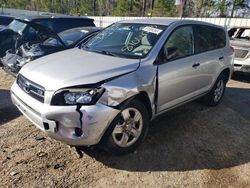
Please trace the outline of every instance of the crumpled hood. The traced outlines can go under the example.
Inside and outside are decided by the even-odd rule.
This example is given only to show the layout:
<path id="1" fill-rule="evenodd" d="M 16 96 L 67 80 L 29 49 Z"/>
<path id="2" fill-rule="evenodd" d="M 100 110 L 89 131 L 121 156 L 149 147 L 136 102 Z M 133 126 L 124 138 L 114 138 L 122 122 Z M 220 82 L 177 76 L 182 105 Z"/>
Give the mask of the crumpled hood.
<path id="1" fill-rule="evenodd" d="M 230 41 L 231 45 L 237 47 L 250 48 L 250 41 L 245 39 L 233 39 L 231 40 Z"/>
<path id="2" fill-rule="evenodd" d="M 86 51 L 81 49 L 75 48 L 50 55 L 40 58 L 27 64 L 21 69 L 20 73 L 28 79 L 42 86 L 47 90 L 52 90 L 54 91 L 63 88 L 80 85 L 94 84 L 102 81 L 106 79 L 121 75 L 135 70 L 139 67 L 140 60 L 136 59 L 129 59 L 114 57 L 97 53 Z"/>

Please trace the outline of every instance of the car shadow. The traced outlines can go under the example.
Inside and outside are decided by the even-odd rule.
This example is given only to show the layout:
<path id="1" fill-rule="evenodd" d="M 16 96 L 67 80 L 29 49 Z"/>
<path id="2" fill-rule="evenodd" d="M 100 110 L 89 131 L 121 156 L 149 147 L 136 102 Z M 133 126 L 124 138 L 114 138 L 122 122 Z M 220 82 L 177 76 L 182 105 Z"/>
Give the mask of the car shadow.
<path id="1" fill-rule="evenodd" d="M 21 114 L 18 110 L 12 103 L 10 95 L 10 91 L 8 90 L 0 89 L 0 126 L 20 116 Z"/>
<path id="2" fill-rule="evenodd" d="M 245 96 L 246 100 L 250 101 L 250 90 L 238 88 L 227 88 L 226 96 L 216 108 L 207 107 L 197 102 L 193 102 L 166 113 L 156 118 L 151 124 L 148 136 L 140 147 L 134 153 L 122 156 L 112 156 L 95 148 L 89 149 L 84 148 L 84 152 L 107 166 L 112 168 L 130 171 L 144 172 L 151 171 L 183 171 L 205 169 L 221 169 L 236 166 L 250 162 L 250 121 L 243 117 L 231 107 L 235 104 L 230 102 L 235 100 L 237 95 L 233 96 L 229 93 L 240 93 L 245 92 Z"/>

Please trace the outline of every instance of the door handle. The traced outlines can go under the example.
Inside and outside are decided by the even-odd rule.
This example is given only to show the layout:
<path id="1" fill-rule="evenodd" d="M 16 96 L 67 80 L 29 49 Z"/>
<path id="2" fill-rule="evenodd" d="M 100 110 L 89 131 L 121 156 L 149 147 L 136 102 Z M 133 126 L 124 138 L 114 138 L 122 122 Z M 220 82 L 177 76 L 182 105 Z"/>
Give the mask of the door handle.
<path id="1" fill-rule="evenodd" d="M 201 65 L 199 64 L 201 63 L 196 63 L 191 66 L 194 68 L 195 68 Z"/>
<path id="2" fill-rule="evenodd" d="M 223 60 L 224 58 L 224 56 L 222 56 L 218 58 L 220 59 L 218 60 Z"/>

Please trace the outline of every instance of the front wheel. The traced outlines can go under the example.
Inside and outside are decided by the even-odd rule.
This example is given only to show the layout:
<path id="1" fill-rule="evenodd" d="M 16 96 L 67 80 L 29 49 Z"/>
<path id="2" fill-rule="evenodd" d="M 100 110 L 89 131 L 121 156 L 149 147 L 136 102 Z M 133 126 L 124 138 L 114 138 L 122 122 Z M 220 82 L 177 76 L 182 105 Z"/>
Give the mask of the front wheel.
<path id="1" fill-rule="evenodd" d="M 103 139 L 102 144 L 105 150 L 109 153 L 118 155 L 122 154 L 126 154 L 134 151 L 141 143 L 144 139 L 146 135 L 148 130 L 149 120 L 148 112 L 145 106 L 138 100 L 134 100 L 124 108 L 123 108 L 121 112 L 112 122 Z"/>
<path id="2" fill-rule="evenodd" d="M 209 93 L 204 97 L 204 102 L 209 106 L 214 106 L 218 105 L 222 98 L 224 94 L 225 90 L 225 88 L 227 80 L 225 76 L 224 75 L 220 75 L 216 81 L 213 87 Z"/>

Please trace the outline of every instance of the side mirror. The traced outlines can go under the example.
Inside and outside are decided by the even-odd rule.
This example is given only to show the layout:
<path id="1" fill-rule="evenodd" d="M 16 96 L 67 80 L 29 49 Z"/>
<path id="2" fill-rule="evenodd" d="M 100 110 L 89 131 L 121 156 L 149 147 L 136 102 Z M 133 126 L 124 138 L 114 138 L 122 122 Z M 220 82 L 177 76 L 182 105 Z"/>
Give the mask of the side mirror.
<path id="1" fill-rule="evenodd" d="M 167 47 L 169 48 L 165 48 L 164 51 L 164 57 L 166 61 L 173 59 L 175 56 L 176 58 L 177 52 L 178 49 L 175 47 Z"/>
<path id="2" fill-rule="evenodd" d="M 155 61 L 154 60 L 154 65 L 158 65 L 163 64 L 167 62 L 175 57 L 176 57 L 177 53 L 177 50 L 179 50 L 175 47 L 170 47 L 168 48 L 162 48 L 159 53 Z"/>

